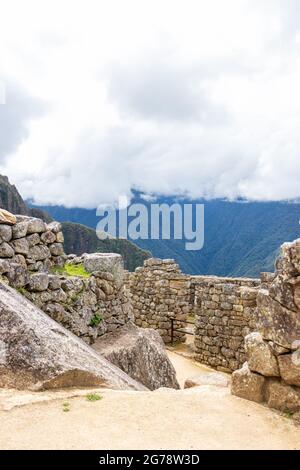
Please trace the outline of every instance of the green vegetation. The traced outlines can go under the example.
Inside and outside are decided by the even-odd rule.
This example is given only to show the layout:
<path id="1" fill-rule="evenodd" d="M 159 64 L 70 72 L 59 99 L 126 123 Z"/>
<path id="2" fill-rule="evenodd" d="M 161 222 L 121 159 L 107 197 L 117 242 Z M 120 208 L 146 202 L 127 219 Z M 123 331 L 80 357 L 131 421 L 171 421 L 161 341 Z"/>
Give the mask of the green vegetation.
<path id="1" fill-rule="evenodd" d="M 82 264 L 75 265 L 67 264 L 66 264 L 62 267 L 60 267 L 56 266 L 52 268 L 52 272 L 56 274 L 59 274 L 67 276 L 76 276 L 80 277 L 89 278 L 91 274 L 87 272 Z"/>
<path id="2" fill-rule="evenodd" d="M 86 395 L 86 399 L 91 402 L 93 402 L 101 400 L 104 397 L 96 393 L 91 393 Z"/>
<path id="3" fill-rule="evenodd" d="M 93 326 L 91 327 L 97 326 L 99 325 L 103 318 L 102 317 L 100 314 L 94 314 L 94 315 L 91 319 L 89 326 Z"/>
<path id="4" fill-rule="evenodd" d="M 80 224 L 66 222 L 62 224 L 65 241 L 64 245 L 66 253 L 74 253 L 79 255 L 85 252 L 88 253 L 98 252 L 103 253 L 109 253 L 109 252 L 121 254 L 124 260 L 124 268 L 130 271 L 134 271 L 136 267 L 143 265 L 144 260 L 148 259 L 151 255 L 151 253 L 140 248 L 130 241 L 123 239 L 115 239 L 111 238 L 103 240 L 99 240 L 95 231 L 95 230 Z"/>
<path id="5" fill-rule="evenodd" d="M 66 402 L 64 402 L 63 405 L 63 412 L 69 412 L 70 410 L 70 403 Z"/>

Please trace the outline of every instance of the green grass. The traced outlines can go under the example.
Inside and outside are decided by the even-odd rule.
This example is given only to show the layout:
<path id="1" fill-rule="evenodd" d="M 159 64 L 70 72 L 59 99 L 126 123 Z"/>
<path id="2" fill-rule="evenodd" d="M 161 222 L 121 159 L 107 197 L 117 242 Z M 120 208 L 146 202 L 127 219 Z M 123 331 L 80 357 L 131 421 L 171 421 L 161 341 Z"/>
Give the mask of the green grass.
<path id="1" fill-rule="evenodd" d="M 98 326 L 102 320 L 102 316 L 98 314 L 94 314 L 94 315 L 91 319 L 89 326 L 95 327 L 93 326 Z"/>
<path id="2" fill-rule="evenodd" d="M 70 403 L 66 402 L 64 402 L 63 405 L 63 412 L 69 412 L 70 410 Z"/>
<path id="3" fill-rule="evenodd" d="M 90 277 L 90 273 L 87 272 L 82 264 L 75 265 L 67 264 L 62 267 L 56 266 L 52 268 L 52 272 L 56 274 L 60 274 L 66 276 L 75 276 L 79 277 L 88 278 Z"/>
<path id="4" fill-rule="evenodd" d="M 101 400 L 104 397 L 96 393 L 89 393 L 91 394 L 87 394 L 86 397 L 87 401 L 93 402 Z"/>

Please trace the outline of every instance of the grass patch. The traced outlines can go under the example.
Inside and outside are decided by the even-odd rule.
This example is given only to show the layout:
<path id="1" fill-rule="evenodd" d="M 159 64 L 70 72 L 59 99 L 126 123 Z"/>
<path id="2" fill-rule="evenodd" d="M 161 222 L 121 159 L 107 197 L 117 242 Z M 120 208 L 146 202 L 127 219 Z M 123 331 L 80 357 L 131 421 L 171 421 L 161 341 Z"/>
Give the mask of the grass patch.
<path id="1" fill-rule="evenodd" d="M 63 412 L 69 412 L 70 410 L 70 403 L 66 402 L 64 402 L 63 405 Z"/>
<path id="2" fill-rule="evenodd" d="M 63 267 L 55 266 L 53 267 L 51 271 L 55 274 L 60 274 L 66 276 L 75 276 L 85 278 L 89 278 L 91 274 L 87 272 L 84 267 L 83 264 L 73 265 L 69 264 L 65 264 Z"/>
<path id="3" fill-rule="evenodd" d="M 89 326 L 94 327 L 99 325 L 102 320 L 102 316 L 99 314 L 95 314 L 91 319 L 90 324 L 89 322 Z"/>
<path id="4" fill-rule="evenodd" d="M 101 400 L 104 397 L 96 393 L 89 393 L 91 394 L 87 394 L 86 397 L 87 401 L 93 402 Z"/>

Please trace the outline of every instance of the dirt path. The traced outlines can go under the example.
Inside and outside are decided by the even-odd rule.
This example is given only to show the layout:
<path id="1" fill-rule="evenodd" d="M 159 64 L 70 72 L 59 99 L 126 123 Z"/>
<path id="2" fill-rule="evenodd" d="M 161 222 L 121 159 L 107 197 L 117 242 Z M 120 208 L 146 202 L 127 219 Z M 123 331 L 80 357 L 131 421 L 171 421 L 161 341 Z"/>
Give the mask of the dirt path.
<path id="1" fill-rule="evenodd" d="M 279 415 L 266 407 L 231 396 L 228 388 L 212 386 L 203 386 L 191 389 L 179 391 L 164 389 L 153 392 L 141 392 L 96 390 L 102 397 L 100 401 L 89 402 L 85 396 L 92 390 L 67 390 L 63 391 L 35 393 L 0 390 L 0 449 L 189 449 L 300 449 L 300 426 L 296 426 L 290 419 Z M 191 360 L 169 351 L 169 356 L 176 369 L 181 387 L 187 377 L 212 370 Z M 69 411 L 64 411 L 66 402 Z"/>
<path id="2" fill-rule="evenodd" d="M 212 372 L 212 369 L 193 360 L 192 359 L 188 359 L 181 355 L 175 352 L 167 350 L 167 353 L 176 370 L 177 378 L 182 389 L 186 378 L 203 373 Z"/>
<path id="3" fill-rule="evenodd" d="M 55 392 L 43 394 L 53 400 L 14 408 L 9 411 L 0 411 L 0 449 L 186 449 L 300 449 L 300 427 L 296 427 L 290 419 L 282 417 L 262 406 L 231 396 L 228 389 L 209 386 L 205 386 L 194 389 L 177 391 L 163 390 L 147 392 L 101 391 L 102 401 L 90 402 L 84 397 L 53 399 Z M 70 411 L 64 413 L 63 404 L 67 400 L 70 405 Z M 22 394 L 18 393 L 18 401 L 22 403 Z M 8 397 L 1 400 L 7 403 Z M 30 399 L 27 393 L 26 401 Z"/>

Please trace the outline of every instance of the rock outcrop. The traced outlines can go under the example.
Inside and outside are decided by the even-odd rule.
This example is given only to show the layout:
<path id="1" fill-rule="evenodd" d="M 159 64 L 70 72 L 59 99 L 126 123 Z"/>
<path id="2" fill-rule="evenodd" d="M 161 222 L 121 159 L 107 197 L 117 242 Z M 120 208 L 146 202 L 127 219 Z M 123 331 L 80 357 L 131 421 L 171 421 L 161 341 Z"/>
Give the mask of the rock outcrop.
<path id="1" fill-rule="evenodd" d="M 110 363 L 78 338 L 54 321 L 30 302 L 11 288 L 0 282 L 0 386 L 22 389 L 33 389 L 38 390 L 54 388 L 89 386 L 98 386 L 119 389 L 146 390 L 144 386 L 138 383 L 114 365 Z"/>
<path id="2" fill-rule="evenodd" d="M 232 394 L 256 401 L 266 401 L 270 407 L 287 412 L 295 413 L 300 411 L 300 305 L 299 301 L 300 281 L 300 238 L 291 243 L 285 243 L 281 248 L 281 254 L 276 263 L 276 273 L 265 286 L 266 288 L 259 291 L 257 298 L 257 318 L 256 325 L 258 332 L 248 335 L 245 340 L 245 346 L 247 358 L 247 362 L 241 370 L 234 372 L 232 384 Z M 249 385 L 255 383 L 257 387 L 255 393 Z"/>
<path id="3" fill-rule="evenodd" d="M 144 329 L 136 327 L 133 323 L 128 323 L 127 325 L 120 328 L 115 332 L 103 336 L 94 343 L 93 348 L 109 361 L 117 366 L 133 378 L 144 385 L 152 391 L 161 387 L 165 387 L 178 389 L 179 385 L 176 378 L 176 372 L 166 353 L 164 344 L 158 332 L 152 329 Z"/>

